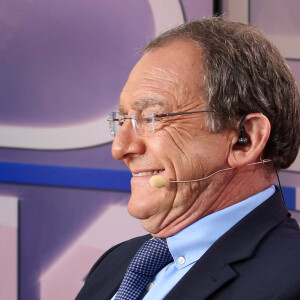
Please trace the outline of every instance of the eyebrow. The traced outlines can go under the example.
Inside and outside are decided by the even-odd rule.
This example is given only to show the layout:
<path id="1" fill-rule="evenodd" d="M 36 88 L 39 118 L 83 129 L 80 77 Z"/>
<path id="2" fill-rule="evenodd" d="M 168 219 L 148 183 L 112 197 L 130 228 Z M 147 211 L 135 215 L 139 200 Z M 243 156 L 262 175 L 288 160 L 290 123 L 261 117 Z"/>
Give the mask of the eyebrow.
<path id="1" fill-rule="evenodd" d="M 141 111 L 147 108 L 154 106 L 159 106 L 164 109 L 169 108 L 169 104 L 161 99 L 155 98 L 142 98 L 144 99 L 139 99 L 134 102 L 131 106 L 132 109 L 136 111 Z M 123 106 L 119 104 L 118 108 L 120 113 L 125 113 L 125 110 Z"/>

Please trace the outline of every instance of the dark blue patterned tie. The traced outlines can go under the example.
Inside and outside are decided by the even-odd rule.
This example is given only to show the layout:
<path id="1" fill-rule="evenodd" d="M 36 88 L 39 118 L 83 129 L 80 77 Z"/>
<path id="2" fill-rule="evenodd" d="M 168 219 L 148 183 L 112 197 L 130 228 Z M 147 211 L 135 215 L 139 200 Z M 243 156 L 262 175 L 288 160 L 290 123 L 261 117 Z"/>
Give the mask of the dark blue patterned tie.
<path id="1" fill-rule="evenodd" d="M 167 243 L 165 239 L 153 238 L 143 244 L 134 257 L 131 262 L 127 269 L 126 273 L 118 291 L 116 295 L 115 300 L 130 300 L 139 299 L 139 298 L 147 285 L 158 272 L 162 268 L 173 260 L 168 248 Z"/>

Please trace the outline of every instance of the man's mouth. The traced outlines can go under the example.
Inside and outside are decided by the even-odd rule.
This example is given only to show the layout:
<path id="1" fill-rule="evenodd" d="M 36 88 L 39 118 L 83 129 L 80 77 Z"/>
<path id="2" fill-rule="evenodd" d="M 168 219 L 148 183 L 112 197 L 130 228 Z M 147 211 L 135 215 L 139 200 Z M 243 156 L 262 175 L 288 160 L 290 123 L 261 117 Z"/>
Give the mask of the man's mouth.
<path id="1" fill-rule="evenodd" d="M 135 173 L 133 173 L 133 177 L 146 176 L 151 175 L 155 175 L 160 173 L 164 171 L 165 170 L 156 170 L 154 171 L 150 171 Z"/>

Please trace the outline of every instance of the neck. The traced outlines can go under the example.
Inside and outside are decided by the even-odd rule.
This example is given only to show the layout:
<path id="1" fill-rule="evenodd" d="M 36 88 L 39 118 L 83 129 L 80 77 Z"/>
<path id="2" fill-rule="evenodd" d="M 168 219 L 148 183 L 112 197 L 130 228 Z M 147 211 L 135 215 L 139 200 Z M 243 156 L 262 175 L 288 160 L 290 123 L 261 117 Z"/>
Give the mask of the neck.
<path id="1" fill-rule="evenodd" d="M 144 226 L 153 236 L 164 238 L 173 235 L 198 220 L 206 216 L 242 201 L 258 193 L 271 186 L 275 180 L 275 172 L 268 172 L 264 166 L 251 166 L 246 169 L 236 169 L 216 176 L 214 179 L 207 183 L 201 183 L 195 182 L 191 183 L 191 190 L 195 192 L 190 195 L 191 204 L 187 210 L 180 214 L 176 210 L 170 211 L 168 215 L 161 221 L 159 228 L 148 228 Z"/>

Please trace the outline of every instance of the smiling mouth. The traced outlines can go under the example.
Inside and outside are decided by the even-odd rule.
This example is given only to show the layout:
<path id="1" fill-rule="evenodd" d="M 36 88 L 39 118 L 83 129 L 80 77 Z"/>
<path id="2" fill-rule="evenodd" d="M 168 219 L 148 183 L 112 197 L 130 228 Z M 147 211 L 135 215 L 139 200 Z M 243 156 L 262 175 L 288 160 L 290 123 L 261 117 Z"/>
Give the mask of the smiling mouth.
<path id="1" fill-rule="evenodd" d="M 165 170 L 157 170 L 153 171 L 141 172 L 133 174 L 133 177 L 138 177 L 142 176 L 155 175 L 160 173 L 164 171 Z"/>

